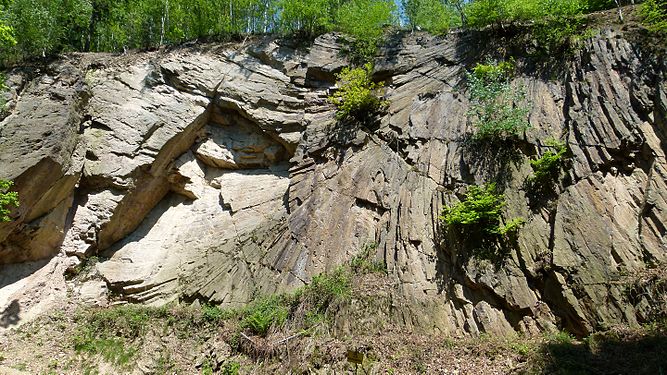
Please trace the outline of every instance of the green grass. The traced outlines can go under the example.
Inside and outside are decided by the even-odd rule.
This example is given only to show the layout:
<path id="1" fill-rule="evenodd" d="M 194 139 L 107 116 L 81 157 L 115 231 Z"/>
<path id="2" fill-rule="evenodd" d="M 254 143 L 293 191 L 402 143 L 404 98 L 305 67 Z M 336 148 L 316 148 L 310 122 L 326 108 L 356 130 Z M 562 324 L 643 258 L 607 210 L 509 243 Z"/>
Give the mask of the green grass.
<path id="1" fill-rule="evenodd" d="M 554 333 L 546 336 L 546 341 L 527 356 L 527 362 L 529 366 L 527 373 L 562 374 L 580 374 L 603 373 L 626 374 L 659 374 L 667 369 L 667 357 L 663 356 L 667 349 L 667 325 L 663 322 L 659 322 L 648 328 L 632 328 L 614 329 L 595 333 L 580 341 L 575 340 L 572 336 L 564 332 Z"/>
<path id="2" fill-rule="evenodd" d="M 128 344 L 127 341 L 121 338 L 105 337 L 103 338 L 91 336 L 77 335 L 74 338 L 74 343 L 75 351 L 79 353 L 84 352 L 90 355 L 100 355 L 106 361 L 121 367 L 127 367 L 134 359 L 138 351 L 136 347 Z"/>
<path id="3" fill-rule="evenodd" d="M 262 297 L 250 304 L 240 313 L 241 319 L 240 327 L 258 335 L 266 335 L 272 327 L 278 328 L 284 325 L 289 321 L 296 321 L 300 329 L 306 330 L 319 323 L 325 321 L 330 306 L 349 297 L 351 292 L 351 276 L 349 270 L 344 267 L 340 267 L 328 274 L 323 274 L 313 277 L 311 283 L 291 293 L 276 294 Z"/>
<path id="4" fill-rule="evenodd" d="M 157 330 L 162 329 L 166 332 L 173 332 L 181 339 L 206 332 L 223 321 L 234 318 L 238 313 L 234 310 L 225 310 L 215 306 L 203 305 L 199 308 L 167 306 L 157 308 L 148 306 L 128 304 L 109 308 L 89 308 L 78 311 L 74 317 L 75 331 L 71 339 L 75 351 L 91 357 L 97 356 L 121 369 L 126 369 L 131 367 L 142 344 L 149 330 L 153 329 Z M 170 358 L 162 353 L 156 365 L 164 367 L 170 367 Z"/>
<path id="5" fill-rule="evenodd" d="M 357 274 L 380 273 L 387 273 L 387 267 L 385 262 L 381 260 L 377 260 L 375 253 L 379 244 L 372 242 L 364 245 L 359 253 L 350 260 L 349 265 L 353 273 Z"/>
<path id="6" fill-rule="evenodd" d="M 224 375 L 238 375 L 239 373 L 240 367 L 241 367 L 239 363 L 234 361 L 229 361 L 231 362 L 226 362 L 223 366 L 221 370 L 221 374 Z"/>
<path id="7" fill-rule="evenodd" d="M 258 335 L 266 335 L 271 327 L 279 327 L 283 325 L 287 319 L 289 315 L 291 307 L 291 302 L 288 295 L 275 295 L 262 298 L 250 304 L 243 313 L 244 316 L 241 322 L 241 328 L 249 330 Z"/>
<path id="8" fill-rule="evenodd" d="M 101 360 L 111 364 L 120 372 L 133 368 L 138 357 L 140 348 L 145 347 L 147 338 L 173 335 L 179 340 L 191 340 L 202 343 L 216 335 L 222 335 L 225 341 L 235 350 L 245 350 L 240 341 L 241 334 L 263 336 L 270 335 L 271 330 L 311 335 L 318 326 L 327 325 L 339 310 L 340 304 L 348 301 L 352 293 L 352 278 L 356 275 L 349 263 L 330 272 L 313 277 L 310 283 L 292 292 L 269 295 L 258 298 L 243 308 L 226 309 L 208 304 L 187 307 L 171 305 L 158 308 L 131 304 L 106 308 L 85 308 L 80 310 L 70 319 L 75 325 L 71 340 L 74 351 L 82 355 L 78 360 L 82 369 L 89 365 L 90 374 L 97 368 L 93 365 Z M 163 373 L 175 371 L 179 369 L 172 352 L 163 348 L 155 353 L 153 367 Z M 238 374 L 241 366 L 238 362 L 227 361 L 217 370 L 211 364 L 203 363 L 200 372 L 208 373 Z M 362 252 L 365 261 L 355 262 L 355 268 L 364 270 L 376 267 L 366 262 L 376 245 L 369 245 Z M 68 318 L 58 315 L 53 321 Z"/>
<path id="9" fill-rule="evenodd" d="M 72 340 L 75 351 L 79 353 L 85 353 L 91 356 L 99 355 L 106 361 L 122 368 L 128 367 L 133 361 L 137 353 L 137 346 L 133 343 L 143 337 L 151 320 L 155 318 L 163 318 L 167 310 L 135 305 L 124 305 L 112 308 L 87 310 L 80 311 L 75 318 L 77 328 Z"/>

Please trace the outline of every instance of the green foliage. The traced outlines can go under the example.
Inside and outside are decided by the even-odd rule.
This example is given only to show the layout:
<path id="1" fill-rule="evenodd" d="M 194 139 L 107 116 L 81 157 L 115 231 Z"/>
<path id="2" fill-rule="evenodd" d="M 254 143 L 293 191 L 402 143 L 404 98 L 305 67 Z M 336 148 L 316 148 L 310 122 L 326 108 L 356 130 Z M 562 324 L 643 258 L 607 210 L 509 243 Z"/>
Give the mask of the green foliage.
<path id="1" fill-rule="evenodd" d="M 569 333 L 565 331 L 558 331 L 556 332 L 552 332 L 547 334 L 546 337 L 547 340 L 552 343 L 565 345 L 569 345 L 573 344 L 574 340 L 574 337 Z"/>
<path id="2" fill-rule="evenodd" d="M 11 211 L 10 212 L 9 206 L 18 207 L 20 202 L 18 193 L 9 191 L 13 183 L 12 181 L 0 180 L 0 222 L 8 222 L 12 220 L 9 215 Z"/>
<path id="3" fill-rule="evenodd" d="M 518 354 L 522 356 L 526 356 L 530 354 L 535 351 L 535 347 L 532 345 L 528 343 L 522 342 L 515 342 L 510 344 L 510 348 Z"/>
<path id="4" fill-rule="evenodd" d="M 403 0 L 402 2 L 405 15 L 408 21 L 409 27 L 413 30 L 419 29 L 436 34 L 441 34 L 446 33 L 449 29 L 456 21 L 456 16 L 453 9 L 446 4 L 438 0 Z"/>
<path id="5" fill-rule="evenodd" d="M 289 320 L 301 318 L 302 329 L 307 329 L 311 326 L 323 320 L 330 306 L 338 301 L 342 301 L 349 297 L 351 286 L 350 275 L 346 269 L 340 267 L 329 274 L 323 274 L 313 277 L 311 283 L 290 294 L 280 294 L 263 297 L 250 304 L 242 312 L 241 328 L 250 330 L 253 334 L 265 336 L 272 327 L 278 328 L 282 326 Z"/>
<path id="6" fill-rule="evenodd" d="M 379 93 L 383 86 L 383 83 L 374 83 L 371 78 L 373 68 L 371 64 L 367 64 L 362 68 L 353 68 L 345 67 L 337 76 L 337 83 L 338 89 L 334 94 L 329 97 L 329 101 L 337 107 L 337 119 L 354 118 L 358 120 L 362 120 L 387 106 L 386 102 L 379 98 Z"/>
<path id="7" fill-rule="evenodd" d="M 26 56 L 44 55 L 52 49 L 56 37 L 56 26 L 55 9 L 50 9 L 48 1 L 32 0 L 15 0 L 11 5 L 9 10 L 10 22 L 10 26 L 14 29 L 14 33 L 18 38 L 16 45 L 17 49 Z"/>
<path id="8" fill-rule="evenodd" d="M 587 11 L 592 12 L 597 11 L 604 10 L 616 7 L 616 4 L 614 0 L 587 0 L 585 3 Z"/>
<path id="9" fill-rule="evenodd" d="M 298 293 L 308 305 L 317 312 L 323 313 L 336 301 L 345 299 L 350 296 L 351 284 L 350 275 L 343 267 L 339 267 L 331 273 L 314 276 L 310 284 L 306 286 Z"/>
<path id="10" fill-rule="evenodd" d="M 376 55 L 378 46 L 383 40 L 386 26 L 397 26 L 399 18 L 406 21 L 411 30 L 420 29 L 439 34 L 446 32 L 451 26 L 500 27 L 514 23 L 533 23 L 537 40 L 549 50 L 575 35 L 580 26 L 579 16 L 585 11 L 605 9 L 615 4 L 612 0 L 401 0 L 402 7 L 398 10 L 394 0 L 99 0 L 6 0 L 0 2 L 0 57 L 4 64 L 15 63 L 22 59 L 48 55 L 65 51 L 122 51 L 133 48 L 151 48 L 194 40 L 226 40 L 249 34 L 277 33 L 311 37 L 333 30 L 342 32 L 350 38 L 352 56 L 357 63 L 369 61 Z M 664 28 L 665 0 L 647 0 L 642 7 L 648 27 L 658 30 Z"/>
<path id="11" fill-rule="evenodd" d="M 497 193 L 495 183 L 491 183 L 481 186 L 470 186 L 463 200 L 453 205 L 444 207 L 440 218 L 454 234 L 459 235 L 466 245 L 469 239 L 482 244 L 487 244 L 514 237 L 525 222 L 524 218 L 513 218 L 502 225 L 502 211 L 505 205 L 504 195 Z M 482 251 L 477 253 L 482 255 Z"/>
<path id="12" fill-rule="evenodd" d="M 84 47 L 86 30 L 89 26 L 89 21 L 93 10 L 91 2 L 87 0 L 15 0 L 8 6 L 8 19 L 16 37 L 16 48 L 15 53 L 23 57 L 40 56 L 45 56 L 56 51 L 69 49 L 80 50 Z"/>
<path id="13" fill-rule="evenodd" d="M 377 52 L 378 44 L 383 40 L 384 30 L 386 26 L 395 24 L 395 6 L 393 1 L 385 0 L 351 0 L 342 4 L 337 13 L 336 18 L 337 30 L 340 31 L 353 38 L 351 45 L 351 58 L 357 62 L 364 62 L 371 61 Z"/>
<path id="14" fill-rule="evenodd" d="M 641 6 L 641 13 L 643 20 L 643 22 L 650 31 L 659 32 L 667 33 L 667 0 L 646 0 Z"/>
<path id="15" fill-rule="evenodd" d="M 211 305 L 207 304 L 203 304 L 201 308 L 202 316 L 205 321 L 213 323 L 217 323 L 223 320 L 228 319 L 234 315 L 234 312 L 229 310 L 224 310 L 216 306 Z"/>
<path id="16" fill-rule="evenodd" d="M 283 32 L 290 33 L 294 33 L 301 32 L 308 36 L 313 36 L 331 29 L 331 18 L 328 10 L 331 0 L 283 0 L 280 2 L 281 14 L 281 25 Z"/>
<path id="17" fill-rule="evenodd" d="M 375 259 L 375 252 L 377 248 L 377 243 L 369 243 L 364 245 L 360 253 L 351 259 L 349 263 L 351 270 L 356 274 L 381 273 L 387 273 L 387 267 L 384 261 Z"/>
<path id="18" fill-rule="evenodd" d="M 572 17 L 582 13 L 588 4 L 582 0 L 475 0 L 467 4 L 465 11 L 469 27 L 483 27 L 491 25 L 500 26 L 513 23 L 531 21 L 544 22 L 548 22 L 552 20 Z"/>
<path id="19" fill-rule="evenodd" d="M 550 187 L 556 180 L 567 158 L 568 149 L 565 143 L 557 141 L 551 141 L 546 144 L 554 150 L 548 150 L 540 157 L 530 161 L 531 166 L 533 170 L 533 174 L 527 178 L 526 182 L 529 188 L 533 190 L 539 190 L 541 191 Z"/>
<path id="20" fill-rule="evenodd" d="M 450 226 L 467 225 L 474 225 L 483 228 L 486 232 L 495 233 L 498 231 L 502 210 L 505 204 L 503 194 L 496 194 L 496 186 L 493 182 L 482 186 L 470 186 L 464 200 L 452 206 L 444 208 L 440 219 Z"/>
<path id="21" fill-rule="evenodd" d="M 470 2 L 466 7 L 465 12 L 469 25 L 473 27 L 484 27 L 488 26 L 499 27 L 514 23 L 525 23 L 532 22 L 534 26 L 534 36 L 538 43 L 547 53 L 558 50 L 571 38 L 577 35 L 582 25 L 581 17 L 588 6 L 587 0 L 478 0 Z"/>
<path id="22" fill-rule="evenodd" d="M 517 233 L 520 228 L 525 224 L 525 219 L 520 217 L 509 220 L 506 224 L 498 226 L 496 233 L 502 236 L 508 236 Z"/>
<path id="23" fill-rule="evenodd" d="M 566 43 L 570 42 L 578 36 L 583 24 L 583 18 L 581 17 L 587 5 L 583 0 L 548 0 L 540 2 L 539 13 L 534 31 L 536 39 L 546 52 L 555 52 Z"/>
<path id="24" fill-rule="evenodd" d="M 282 295 L 276 295 L 263 298 L 256 301 L 249 305 L 244 313 L 244 317 L 241 323 L 242 328 L 251 330 L 255 334 L 264 336 L 272 326 L 278 327 L 284 324 L 289 315 L 290 309 L 290 302 L 288 296 Z"/>
<path id="25" fill-rule="evenodd" d="M 490 62 L 487 64 L 478 64 L 473 68 L 472 73 L 476 79 L 486 82 L 494 82 L 503 81 L 514 75 L 515 65 L 514 61 L 503 61 L 498 63 Z"/>
<path id="26" fill-rule="evenodd" d="M 0 50 L 5 51 L 10 48 L 14 46 L 17 42 L 14 36 L 14 32 L 13 28 L 0 22 Z"/>
<path id="27" fill-rule="evenodd" d="M 478 129 L 474 137 L 478 140 L 503 140 L 516 138 L 530 127 L 527 119 L 528 109 L 524 104 L 525 96 L 521 89 L 512 87 L 510 80 L 514 67 L 513 62 L 504 62 L 498 63 L 490 62 L 486 64 L 477 64 L 473 70 L 467 74 L 467 78 L 471 107 L 469 115 L 473 123 Z"/>
<path id="28" fill-rule="evenodd" d="M 229 361 L 231 362 L 227 362 L 222 366 L 221 370 L 221 374 L 224 375 L 238 375 L 240 370 L 240 363 L 233 361 Z"/>

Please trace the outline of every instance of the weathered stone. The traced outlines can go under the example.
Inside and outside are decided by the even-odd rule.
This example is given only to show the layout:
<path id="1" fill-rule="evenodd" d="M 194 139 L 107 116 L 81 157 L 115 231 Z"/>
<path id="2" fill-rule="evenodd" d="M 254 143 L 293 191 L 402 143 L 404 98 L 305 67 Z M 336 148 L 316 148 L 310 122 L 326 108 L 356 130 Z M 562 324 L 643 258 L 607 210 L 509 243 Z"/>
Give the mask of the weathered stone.
<path id="1" fill-rule="evenodd" d="M 406 327 L 453 334 L 489 332 L 500 335 L 563 328 L 582 336 L 605 324 L 640 322 L 646 315 L 648 301 L 634 307 L 627 299 L 620 276 L 666 262 L 667 166 L 665 162 L 667 91 L 664 83 L 667 67 L 643 58 L 648 53 L 613 30 L 603 30 L 600 36 L 586 40 L 577 54 L 563 64 L 563 78 L 546 81 L 517 55 L 517 84 L 526 91 L 531 127 L 514 149 L 465 142 L 475 130 L 468 119 L 469 104 L 465 91 L 465 69 L 483 58 L 478 34 L 455 33 L 439 38 L 417 33 L 395 37 L 378 55 L 374 77 L 386 83 L 387 112 L 372 127 L 336 123 L 334 108 L 326 101 L 338 71 L 348 64 L 335 33 L 318 38 L 308 50 L 267 38 L 248 48 L 211 46 L 138 54 L 131 59 L 119 58 L 99 69 L 56 62 L 50 72 L 19 84 L 12 92 L 11 114 L 0 123 L 0 178 L 14 178 L 23 202 L 14 223 L 0 225 L 0 263 L 48 257 L 60 251 L 83 258 L 100 252 L 105 258 L 96 267 L 110 289 L 127 301 L 160 304 L 172 300 L 207 301 L 234 306 L 245 304 L 255 296 L 297 287 L 351 259 L 365 246 L 376 245 L 376 257 L 385 261 L 393 284 L 391 314 Z M 526 219 L 515 244 L 500 262 L 479 259 L 443 234 L 439 218 L 443 205 L 457 202 L 468 185 L 496 181 L 506 196 L 505 217 Z M 523 183 L 532 172 L 529 158 L 545 153 L 549 137 L 566 141 L 573 155 L 552 197 L 531 197 Z M 99 290 L 89 284 L 82 294 L 90 296 Z"/>

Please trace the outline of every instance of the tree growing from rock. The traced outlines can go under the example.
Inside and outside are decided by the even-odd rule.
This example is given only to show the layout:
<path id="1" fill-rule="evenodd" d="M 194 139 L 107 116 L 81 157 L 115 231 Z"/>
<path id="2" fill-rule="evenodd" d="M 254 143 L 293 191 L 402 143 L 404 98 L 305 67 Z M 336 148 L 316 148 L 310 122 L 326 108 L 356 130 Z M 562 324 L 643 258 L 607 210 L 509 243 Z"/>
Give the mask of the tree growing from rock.
<path id="1" fill-rule="evenodd" d="M 338 80 L 337 83 L 338 89 L 334 94 L 329 97 L 329 101 L 336 106 L 337 110 L 336 115 L 338 119 L 354 118 L 361 121 L 376 112 L 386 107 L 387 103 L 381 99 L 379 94 L 384 84 L 373 82 L 371 78 L 373 67 L 371 64 L 367 64 L 361 68 L 354 68 L 345 67 L 337 76 Z"/>
<path id="2" fill-rule="evenodd" d="M 19 197 L 17 192 L 13 192 L 9 191 L 14 182 L 4 180 L 0 180 L 0 222 L 7 222 L 11 221 L 10 215 L 10 207 L 18 207 L 19 203 Z"/>
<path id="3" fill-rule="evenodd" d="M 505 140 L 517 137 L 525 131 L 530 125 L 527 119 L 528 109 L 524 103 L 524 95 L 521 88 L 513 87 L 510 80 L 514 70 L 514 64 L 510 62 L 503 62 L 497 63 L 491 61 L 485 64 L 478 64 L 467 75 L 469 94 L 471 105 L 469 116 L 477 131 L 474 136 L 479 141 L 492 141 Z"/>

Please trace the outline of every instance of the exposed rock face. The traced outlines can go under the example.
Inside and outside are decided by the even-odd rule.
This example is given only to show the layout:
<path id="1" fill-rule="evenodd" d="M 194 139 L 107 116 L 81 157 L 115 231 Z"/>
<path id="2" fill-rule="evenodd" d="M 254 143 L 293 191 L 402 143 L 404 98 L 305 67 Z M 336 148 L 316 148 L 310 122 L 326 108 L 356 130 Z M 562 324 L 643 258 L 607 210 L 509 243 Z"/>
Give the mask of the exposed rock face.
<path id="1" fill-rule="evenodd" d="M 131 58 L 83 55 L 81 63 L 61 62 L 31 79 L 17 72 L 11 114 L 0 123 L 0 177 L 15 180 L 22 202 L 14 223 L 0 225 L 0 261 L 7 263 L 48 258 L 60 252 L 82 258 L 97 254 L 103 260 L 96 266 L 110 289 L 129 301 L 159 304 L 172 300 L 207 300 L 228 305 L 246 304 L 253 296 L 297 286 L 351 258 L 370 242 L 378 244 L 376 257 L 384 259 L 395 282 L 393 316 L 409 327 L 455 334 L 529 332 L 560 326 L 580 335 L 617 322 L 635 323 L 644 319 L 646 301 L 634 307 L 624 292 L 623 276 L 667 261 L 665 238 L 667 211 L 665 144 L 667 140 L 667 68 L 612 30 L 588 41 L 563 68 L 565 79 L 543 80 L 527 65 L 518 80 L 527 90 L 531 126 L 515 155 L 490 147 L 472 148 L 463 140 L 474 130 L 467 120 L 468 102 L 461 90 L 465 69 L 483 58 L 472 35 L 450 35 L 443 39 L 417 34 L 406 36 L 382 53 L 376 66 L 377 77 L 387 81 L 386 99 L 392 104 L 375 129 L 339 125 L 326 99 L 336 71 L 346 64 L 334 35 L 320 37 L 307 52 L 269 39 L 249 47 L 188 49 L 140 54 Z M 468 256 L 457 244 L 442 236 L 438 216 L 443 206 L 456 201 L 467 185 L 499 180 L 507 198 L 506 216 L 526 218 L 516 246 L 500 264 Z M 531 170 L 528 157 L 542 153 L 546 138 L 565 139 L 574 157 L 555 195 L 536 202 L 522 187 Z"/>

